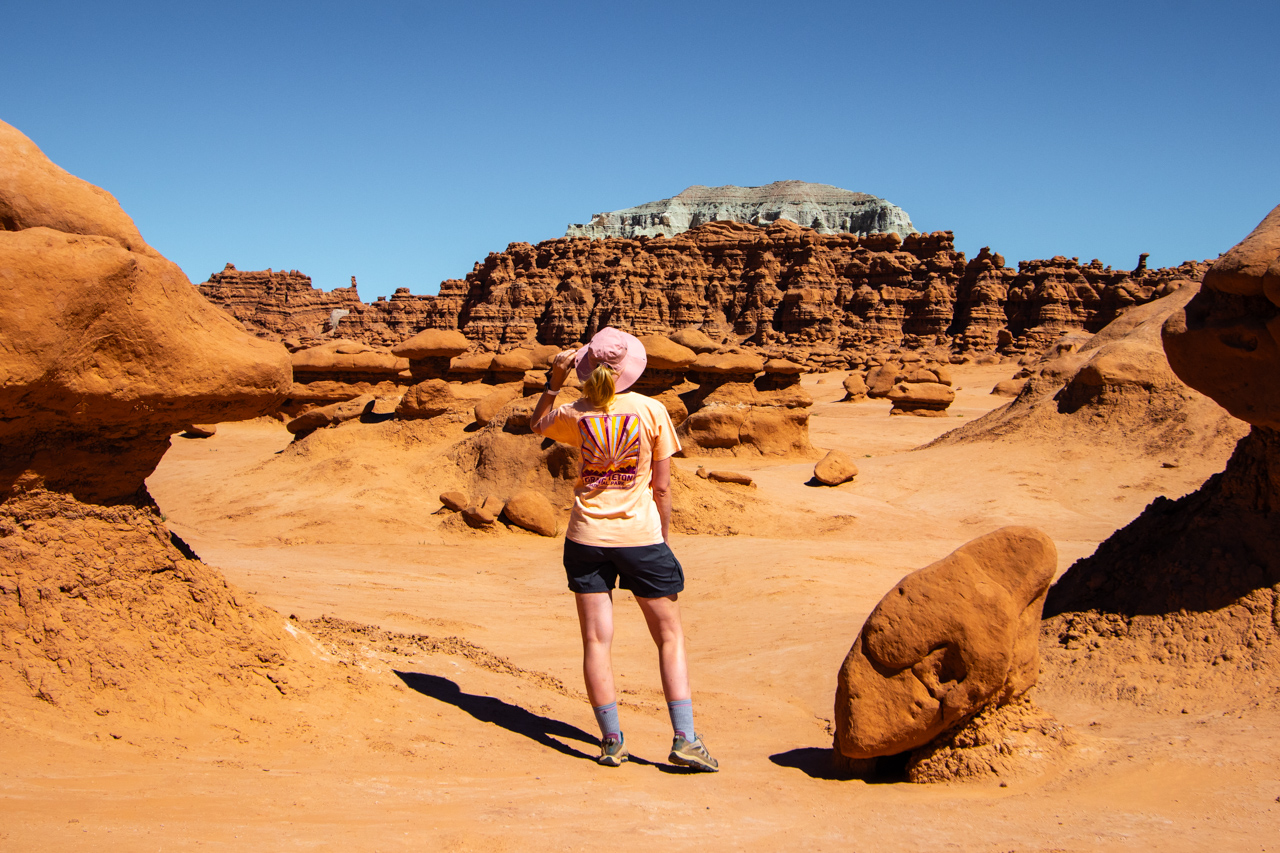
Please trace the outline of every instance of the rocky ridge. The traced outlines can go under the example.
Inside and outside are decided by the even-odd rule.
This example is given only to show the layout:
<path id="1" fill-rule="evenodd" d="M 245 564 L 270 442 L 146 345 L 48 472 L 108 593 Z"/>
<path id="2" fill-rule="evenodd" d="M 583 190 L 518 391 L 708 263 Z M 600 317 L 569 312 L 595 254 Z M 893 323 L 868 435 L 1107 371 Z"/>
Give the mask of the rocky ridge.
<path id="1" fill-rule="evenodd" d="M 824 234 L 851 233 L 857 236 L 893 232 L 905 237 L 916 232 L 905 210 L 875 196 L 826 185 L 792 180 L 751 187 L 728 186 L 710 187 L 695 185 L 672 197 L 621 210 L 595 214 L 589 223 L 569 225 L 565 236 L 597 239 L 672 236 L 709 222 L 730 221 L 765 226 L 782 218 Z"/>
<path id="2" fill-rule="evenodd" d="M 731 222 L 708 223 L 672 238 L 604 239 L 562 238 L 537 244 L 513 243 L 479 263 L 465 278 L 443 281 L 438 296 L 414 296 L 402 289 L 390 299 L 364 305 L 345 287 L 336 299 L 293 278 L 272 290 L 253 273 L 225 270 L 201 286 L 201 292 L 262 336 L 280 339 L 313 337 L 334 309 L 348 310 L 330 335 L 386 347 L 424 328 L 459 329 L 483 351 L 503 351 L 527 342 L 564 346 L 581 343 L 602 326 L 612 325 L 640 335 L 700 330 L 720 344 L 791 348 L 784 356 L 818 367 L 827 356 L 888 346 L 914 348 L 945 346 L 957 351 L 1036 352 L 1070 330 L 1096 332 L 1130 307 L 1148 302 L 1202 278 L 1207 265 L 1189 261 L 1175 268 L 1121 270 L 1064 257 L 1020 262 L 1016 269 L 1006 267 L 1004 257 L 985 248 L 972 260 L 954 249 L 953 233 L 856 235 L 824 234 L 781 220 L 763 228 Z"/>

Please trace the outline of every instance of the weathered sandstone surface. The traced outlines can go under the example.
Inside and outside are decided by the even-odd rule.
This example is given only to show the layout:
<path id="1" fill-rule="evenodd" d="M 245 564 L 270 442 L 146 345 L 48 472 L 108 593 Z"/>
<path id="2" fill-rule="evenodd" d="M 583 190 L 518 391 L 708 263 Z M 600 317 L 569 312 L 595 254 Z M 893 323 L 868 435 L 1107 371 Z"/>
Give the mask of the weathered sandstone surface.
<path id="1" fill-rule="evenodd" d="M 587 225 L 569 225 L 565 236 L 598 239 L 673 236 L 708 222 L 729 221 L 765 226 L 782 218 L 824 234 L 851 233 L 857 236 L 893 232 L 905 237 L 916 232 L 904 210 L 880 198 L 827 185 L 793 181 L 779 181 L 768 185 L 753 187 L 725 186 L 718 187 L 692 186 L 673 197 L 622 210 L 595 214 Z"/>
<path id="2" fill-rule="evenodd" d="M 118 713 L 136 718 L 179 712 L 228 711 L 252 696 L 278 697 L 302 685 L 298 672 L 286 675 L 286 663 L 296 650 L 279 617 L 245 599 L 165 528 L 143 484 L 169 446 L 170 435 L 192 425 L 250 418 L 275 408 L 289 389 L 291 369 L 285 347 L 252 337 L 224 312 L 204 301 L 177 267 L 148 246 L 110 195 L 60 170 L 24 135 L 0 121 L 0 296 L 8 309 L 0 313 L 0 565 L 0 683 L 7 697 L 35 697 L 71 715 Z"/>
<path id="3" fill-rule="evenodd" d="M 782 219 L 763 228 L 731 222 L 706 223 L 674 237 L 596 240 L 572 238 L 509 245 L 505 251 L 489 255 L 464 278 L 442 282 L 438 296 L 413 296 L 402 290 L 390 299 L 364 306 L 345 288 L 341 301 L 301 284 L 269 287 L 243 272 L 232 287 L 225 271 L 200 289 L 256 332 L 276 339 L 322 335 L 334 309 L 347 310 L 332 334 L 378 346 L 392 345 L 426 328 L 457 329 L 484 351 L 501 351 L 526 341 L 555 346 L 579 344 L 608 324 L 639 335 L 660 334 L 699 352 L 677 336 L 696 331 L 713 346 L 744 344 L 812 366 L 885 346 L 921 347 L 943 345 L 958 350 L 1038 351 L 1067 331 L 1097 331 L 1126 310 L 1200 280 L 1207 265 L 1188 262 L 1177 268 L 1120 270 L 1060 257 L 1006 267 L 1003 256 L 984 250 L 971 261 L 954 249 L 952 234 L 822 234 Z"/>
<path id="4" fill-rule="evenodd" d="M 1051 589 L 1046 606 L 1044 648 L 1065 686 L 1080 686 L 1104 696 L 1152 703 L 1166 686 L 1185 688 L 1180 701 L 1187 705 L 1198 688 L 1208 701 L 1220 701 L 1224 689 L 1233 688 L 1258 700 L 1276 701 L 1274 671 L 1280 658 L 1280 350 L 1275 332 L 1280 316 L 1280 211 L 1278 207 L 1240 244 L 1214 264 L 1197 295 L 1163 322 L 1163 341 L 1168 361 L 1178 376 L 1252 425 L 1221 473 L 1210 478 L 1199 490 L 1178 500 L 1156 499 L 1136 520 L 1103 543 L 1093 555 L 1074 564 Z"/>
<path id="5" fill-rule="evenodd" d="M 1042 605 L 1056 568 L 1057 551 L 1049 537 L 1032 528 L 1006 527 L 971 541 L 943 559 L 907 576 L 879 602 L 864 624 L 838 675 L 835 709 L 835 749 L 839 755 L 857 762 L 914 750 L 960 726 L 988 706 L 1004 705 L 1023 696 L 1036 682 L 1039 667 L 1038 636 Z"/>

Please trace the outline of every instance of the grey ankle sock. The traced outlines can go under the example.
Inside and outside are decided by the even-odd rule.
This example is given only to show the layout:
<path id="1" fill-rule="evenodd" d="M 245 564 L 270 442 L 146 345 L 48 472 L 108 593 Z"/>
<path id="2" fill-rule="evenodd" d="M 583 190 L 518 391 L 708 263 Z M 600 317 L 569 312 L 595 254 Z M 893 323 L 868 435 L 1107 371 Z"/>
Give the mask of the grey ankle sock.
<path id="1" fill-rule="evenodd" d="M 602 739 L 611 737 L 617 740 L 621 740 L 621 733 L 616 700 L 606 705 L 593 708 L 593 712 L 601 731 Z"/>
<path id="2" fill-rule="evenodd" d="M 696 739 L 693 720 L 692 703 L 691 699 L 668 702 L 668 708 L 671 721 L 674 732 L 689 741 Z"/>

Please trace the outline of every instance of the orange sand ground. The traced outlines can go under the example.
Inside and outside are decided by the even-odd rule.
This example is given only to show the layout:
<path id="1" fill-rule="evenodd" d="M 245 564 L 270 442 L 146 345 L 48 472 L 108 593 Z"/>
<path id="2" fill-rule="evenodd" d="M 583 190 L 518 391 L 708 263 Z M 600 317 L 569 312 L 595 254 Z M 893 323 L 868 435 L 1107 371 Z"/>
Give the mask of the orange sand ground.
<path id="1" fill-rule="evenodd" d="M 858 479 L 835 489 L 806 487 L 814 461 L 702 460 L 711 468 L 751 472 L 759 488 L 716 487 L 761 499 L 777 521 L 759 535 L 673 537 L 690 583 L 683 598 L 699 728 L 724 769 L 717 775 L 686 775 L 665 764 L 670 735 L 650 641 L 628 593 L 619 594 L 615 661 L 628 743 L 637 761 L 614 770 L 595 766 L 595 726 L 580 686 L 577 624 L 559 564 L 560 542 L 514 531 L 471 532 L 432 514 L 439 507 L 430 471 L 413 466 L 413 448 L 372 455 L 319 454 L 310 467 L 275 456 L 291 439 L 274 421 L 224 425 L 207 441 L 178 439 L 148 485 L 171 525 L 203 558 L 269 607 L 304 620 L 325 614 L 394 631 L 468 640 L 434 655 L 348 648 L 344 664 L 352 690 L 340 696 L 310 695 L 287 720 L 248 706 L 238 719 L 171 720 L 133 728 L 104 719 L 96 731 L 74 730 L 18 708 L 0 713 L 0 850 L 134 849 L 477 850 L 659 849 L 830 850 L 1280 850 L 1280 712 L 1236 698 L 1164 717 L 1135 706 L 1041 692 L 1036 700 L 1070 727 L 1077 745 L 1066 761 L 1017 779 L 950 785 L 871 784 L 832 778 L 826 763 L 836 671 L 868 611 L 900 578 L 980 534 L 1011 523 L 1036 525 L 1056 539 L 1063 569 L 1133 517 L 1156 495 L 1182 496 L 1225 465 L 1225 459 L 1138 459 L 1104 447 L 996 444 L 909 450 L 1006 401 L 986 393 L 1011 367 L 957 368 L 958 398 L 948 418 L 888 417 L 888 402 L 840 403 L 840 374 L 805 377 L 814 399 L 811 439 L 817 447 L 845 449 L 862 468 Z M 349 424 L 319 437 L 333 445 L 394 426 Z M 300 627 L 316 654 L 343 658 Z M 677 460 L 688 472 L 701 460 Z"/>

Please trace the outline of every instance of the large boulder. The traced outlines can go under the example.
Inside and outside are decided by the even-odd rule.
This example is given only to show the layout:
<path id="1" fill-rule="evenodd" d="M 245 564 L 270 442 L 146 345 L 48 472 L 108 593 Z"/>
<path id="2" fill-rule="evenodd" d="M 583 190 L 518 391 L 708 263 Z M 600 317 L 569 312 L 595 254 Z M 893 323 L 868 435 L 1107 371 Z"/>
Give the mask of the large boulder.
<path id="1" fill-rule="evenodd" d="M 169 436 L 192 423 L 212 423 L 249 418 L 271 411 L 284 397 L 292 382 L 289 355 L 282 345 L 253 338 L 229 315 L 205 301 L 177 266 L 146 245 L 110 195 L 60 170 L 18 131 L 0 121 L 0 299 L 6 307 L 0 317 L 0 498 L 36 485 L 72 493 L 82 500 L 123 501 L 138 491 L 167 448 Z"/>
<path id="2" fill-rule="evenodd" d="M 554 537 L 557 532 L 557 513 L 545 495 L 536 490 L 523 490 L 507 501 L 503 513 L 513 525 L 545 537 Z"/>
<path id="3" fill-rule="evenodd" d="M 841 450 L 831 450 L 815 465 L 813 478 L 826 486 L 836 486 L 854 479 L 858 473 L 858 469 L 850 457 Z"/>
<path id="4" fill-rule="evenodd" d="M 409 388 L 403 396 L 396 410 L 397 417 L 407 420 L 434 418 L 460 408 L 462 402 L 454 393 L 449 383 L 441 379 L 427 379 Z"/>
<path id="5" fill-rule="evenodd" d="M 1056 569 L 1057 556 L 1053 541 L 1032 527 L 1006 527 L 971 541 L 943 559 L 907 576 L 879 602 L 864 624 L 838 675 L 835 709 L 835 749 L 847 759 L 864 760 L 914 750 L 964 722 L 988 706 L 1005 704 L 1023 695 L 1035 683 L 1038 672 L 1038 631 L 1045 596 Z"/>

